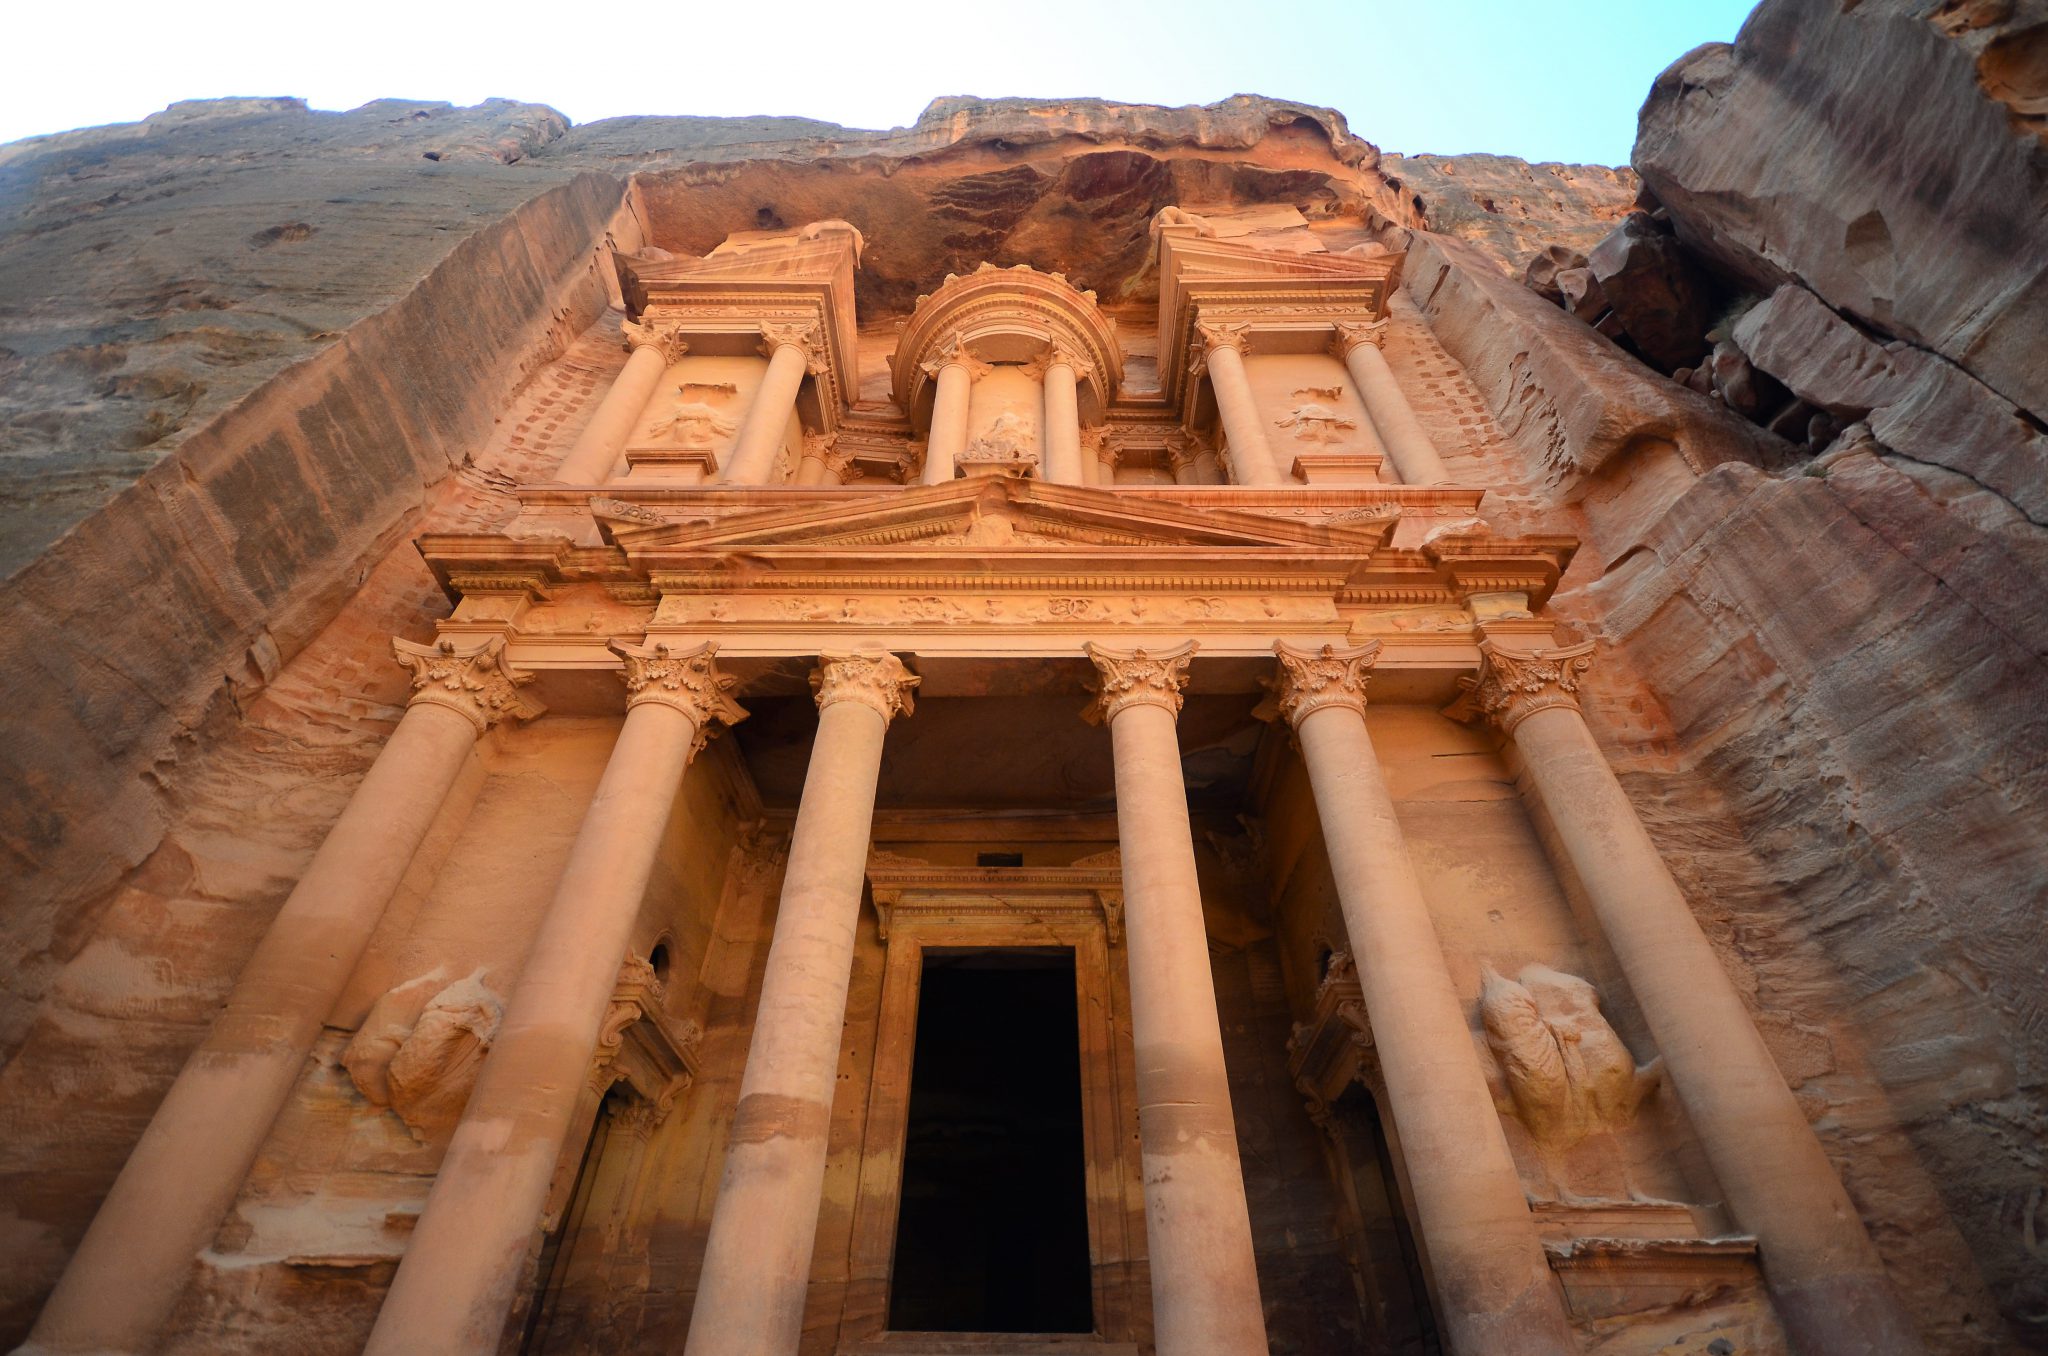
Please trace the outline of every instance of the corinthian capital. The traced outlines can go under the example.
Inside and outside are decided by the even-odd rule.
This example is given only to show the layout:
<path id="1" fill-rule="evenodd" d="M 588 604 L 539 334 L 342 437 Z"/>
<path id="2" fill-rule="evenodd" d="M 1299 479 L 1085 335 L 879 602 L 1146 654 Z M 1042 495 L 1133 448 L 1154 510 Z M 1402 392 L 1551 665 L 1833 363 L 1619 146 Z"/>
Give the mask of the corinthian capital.
<path id="1" fill-rule="evenodd" d="M 1383 348 L 1390 324 L 1390 320 L 1382 319 L 1375 322 L 1360 322 L 1338 321 L 1333 326 L 1332 347 L 1338 357 L 1345 358 L 1361 343 Z"/>
<path id="2" fill-rule="evenodd" d="M 437 705 L 456 712 L 473 723 L 479 735 L 502 718 L 533 719 L 544 711 L 542 704 L 520 693 L 518 688 L 532 681 L 533 675 L 514 671 L 506 661 L 504 636 L 493 635 L 470 647 L 459 646 L 453 638 L 445 637 L 430 646 L 393 638 L 394 659 L 411 673 L 413 694 L 408 705 Z"/>
<path id="3" fill-rule="evenodd" d="M 1193 640 L 1171 649 L 1161 651 L 1108 649 L 1091 642 L 1084 646 L 1098 673 L 1095 701 L 1084 713 L 1091 722 L 1105 724 L 1127 708 L 1140 705 L 1162 706 L 1176 719 L 1183 705 L 1182 692 L 1188 682 L 1190 661 L 1199 647 Z"/>
<path id="4" fill-rule="evenodd" d="M 646 702 L 658 703 L 674 708 L 690 718 L 697 730 L 696 747 L 700 750 L 719 724 L 733 725 L 748 715 L 729 695 L 738 680 L 719 671 L 715 663 L 716 642 L 709 642 L 681 651 L 659 641 L 647 647 L 613 641 L 609 648 L 624 661 L 623 678 L 628 691 L 628 709 Z"/>
<path id="5" fill-rule="evenodd" d="M 772 358 L 777 350 L 786 347 L 795 348 L 804 355 L 806 371 L 812 375 L 822 375 L 827 369 L 827 359 L 820 329 L 814 322 L 776 323 L 764 322 L 759 326 L 762 337 L 759 349 L 763 356 Z"/>
<path id="6" fill-rule="evenodd" d="M 645 347 L 656 349 L 671 366 L 688 353 L 689 346 L 683 338 L 679 327 L 674 324 L 640 323 L 625 321 L 621 327 L 625 347 L 630 351 Z"/>
<path id="7" fill-rule="evenodd" d="M 1544 647 L 1527 650 L 1506 649 L 1490 639 L 1480 641 L 1481 664 L 1478 676 L 1459 679 L 1463 693 L 1447 711 L 1459 720 L 1485 719 L 1507 735 L 1531 715 L 1556 706 L 1579 710 L 1578 694 L 1583 676 L 1591 667 L 1594 643 L 1590 641 L 1567 647 Z"/>
<path id="8" fill-rule="evenodd" d="M 912 691 L 922 682 L 894 654 L 822 654 L 810 680 L 820 711 L 837 701 L 855 701 L 876 711 L 886 722 L 898 714 L 911 715 L 913 708 Z"/>
<path id="9" fill-rule="evenodd" d="M 1243 355 L 1249 351 L 1249 322 L 1198 322 L 1196 328 L 1204 353 L 1212 353 L 1220 349 L 1230 349 Z"/>
<path id="10" fill-rule="evenodd" d="M 961 334 L 956 331 L 948 334 L 930 348 L 928 358 L 919 366 L 925 375 L 935 381 L 946 366 L 959 366 L 966 370 L 971 378 L 977 379 L 990 373 L 991 367 L 972 356 Z"/>
<path id="11" fill-rule="evenodd" d="M 1055 339 L 1041 354 L 1025 367 L 1026 374 L 1041 378 L 1054 366 L 1066 366 L 1077 382 L 1086 382 L 1094 376 L 1094 365 L 1081 353 L 1063 341 Z"/>
<path id="12" fill-rule="evenodd" d="M 1311 713 L 1327 707 L 1346 707 L 1363 715 L 1367 702 L 1366 687 L 1381 645 L 1377 640 L 1355 648 L 1340 649 L 1326 644 L 1318 650 L 1277 643 L 1274 648 L 1280 671 L 1271 684 L 1280 714 L 1295 728 Z"/>

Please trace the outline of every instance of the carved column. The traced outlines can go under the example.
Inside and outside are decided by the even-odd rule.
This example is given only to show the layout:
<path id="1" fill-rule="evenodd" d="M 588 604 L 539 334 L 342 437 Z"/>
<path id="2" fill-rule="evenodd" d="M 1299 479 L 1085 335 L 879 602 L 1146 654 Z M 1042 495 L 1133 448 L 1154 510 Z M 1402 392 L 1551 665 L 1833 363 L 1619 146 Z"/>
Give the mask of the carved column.
<path id="1" fill-rule="evenodd" d="M 1387 1092 L 1387 1109 L 1404 1147 L 1419 1234 L 1427 1252 L 1449 1348 L 1462 1356 L 1545 1356 L 1575 1350 L 1558 1284 L 1550 1271 L 1483 1071 L 1363 718 L 1368 677 L 1377 642 L 1355 649 L 1304 650 L 1279 643 L 1278 707 L 1295 731 L 1307 768 Z"/>
<path id="2" fill-rule="evenodd" d="M 1896 1301 L 1863 1223 L 1689 906 L 1584 722 L 1577 702 L 1581 679 L 1591 663 L 1591 642 L 1565 648 L 1507 649 L 1491 639 L 1481 642 L 1482 670 L 1454 712 L 1484 716 L 1512 741 L 1523 762 L 1527 783 L 1617 957 L 1738 1225 L 1758 1238 L 1765 1277 L 1797 1350 L 1806 1356 L 1917 1352 L 1922 1349 L 1914 1328 Z"/>
<path id="3" fill-rule="evenodd" d="M 798 485 L 837 485 L 842 483 L 851 462 L 851 454 L 837 450 L 837 435 L 805 434 L 802 456 L 795 480 Z"/>
<path id="4" fill-rule="evenodd" d="M 801 384 L 807 374 L 822 374 L 826 369 L 822 342 L 815 324 L 763 324 L 760 350 L 769 360 L 721 478 L 727 484 L 767 484 L 773 476 Z"/>
<path id="5" fill-rule="evenodd" d="M 208 1036 L 186 1063 L 133 1151 L 38 1319 L 31 1342 L 48 1351 L 147 1351 L 178 1300 L 194 1257 L 211 1240 L 304 1067 L 309 1052 L 478 737 L 498 719 L 537 717 L 542 708 L 516 690 L 530 679 L 505 665 L 502 636 L 465 648 L 448 639 L 430 647 L 395 639 L 395 658 L 412 673 L 414 695 L 402 718 L 242 971 Z"/>
<path id="6" fill-rule="evenodd" d="M 987 368 L 968 353 L 959 335 L 949 336 L 922 369 L 937 383 L 921 483 L 929 485 L 950 483 L 955 475 L 955 459 L 966 448 L 971 384 Z"/>
<path id="7" fill-rule="evenodd" d="M 1386 320 L 1370 323 L 1338 322 L 1332 343 L 1359 389 L 1372 422 L 1404 484 L 1429 486 L 1446 483 L 1451 479 L 1433 443 L 1415 415 L 1381 351 L 1389 325 Z"/>
<path id="8" fill-rule="evenodd" d="M 1169 467 L 1177 485 L 1219 484 L 1222 479 L 1215 452 L 1190 434 L 1174 433 L 1169 438 L 1166 449 Z"/>
<path id="9" fill-rule="evenodd" d="M 1163 652 L 1086 647 L 1100 678 L 1090 718 L 1108 724 L 1113 745 L 1143 1174 L 1157 1349 L 1161 1356 L 1263 1356 L 1267 1344 L 1196 870 L 1176 728 L 1194 643 Z"/>
<path id="10" fill-rule="evenodd" d="M 821 715 L 800 803 L 758 1007 L 686 1345 L 686 1356 L 793 1356 L 798 1347 L 827 1157 L 827 1138 L 884 735 L 893 716 L 911 712 L 911 691 L 918 682 L 893 655 L 824 655 L 812 679 Z"/>
<path id="11" fill-rule="evenodd" d="M 1196 363 L 1206 366 L 1224 430 L 1230 466 L 1237 484 L 1270 485 L 1289 483 L 1290 478 L 1281 474 L 1259 417 L 1243 359 L 1249 345 L 1247 324 L 1199 323 L 1196 330 L 1203 347 Z"/>
<path id="12" fill-rule="evenodd" d="M 549 1185 L 595 1051 L 624 955 L 688 764 L 719 723 L 734 723 L 746 715 L 728 695 L 734 681 L 716 670 L 714 643 L 684 650 L 616 644 L 629 694 L 625 721 L 506 1009 L 505 1015 L 365 1349 L 373 1355 L 495 1353 L 547 1199 Z"/>
<path id="13" fill-rule="evenodd" d="M 1044 408 L 1045 478 L 1056 483 L 1074 485 L 1091 483 L 1082 464 L 1082 448 L 1078 401 L 1078 380 L 1084 369 L 1083 362 L 1065 348 L 1055 346 L 1048 355 L 1043 376 Z"/>
<path id="14" fill-rule="evenodd" d="M 555 480 L 571 485 L 600 485 L 606 483 L 632 431 L 664 373 L 687 353 L 688 347 L 675 326 L 626 322 L 621 327 L 630 358 L 557 470 Z"/>
<path id="15" fill-rule="evenodd" d="M 1106 428 L 1097 427 L 1084 430 L 1082 438 L 1083 457 L 1093 468 L 1095 484 L 1105 487 L 1113 487 L 1116 482 L 1116 473 L 1120 459 L 1118 450 L 1111 442 Z"/>

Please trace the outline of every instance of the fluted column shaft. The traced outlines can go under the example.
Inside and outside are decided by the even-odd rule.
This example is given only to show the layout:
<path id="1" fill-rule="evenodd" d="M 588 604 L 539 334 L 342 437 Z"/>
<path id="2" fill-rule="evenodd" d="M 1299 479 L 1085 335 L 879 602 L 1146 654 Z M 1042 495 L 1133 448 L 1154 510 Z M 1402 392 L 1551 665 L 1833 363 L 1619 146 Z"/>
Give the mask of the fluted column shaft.
<path id="1" fill-rule="evenodd" d="M 1175 726 L 1193 644 L 1168 652 L 1088 650 L 1101 675 L 1100 697 L 1092 712 L 1109 725 L 1113 748 L 1144 1194 L 1158 1356 L 1264 1356 L 1267 1344 Z"/>
<path id="2" fill-rule="evenodd" d="M 1419 421 L 1381 351 L 1387 321 L 1370 324 L 1340 324 L 1337 328 L 1337 343 L 1351 377 L 1359 389 L 1372 422 L 1403 483 L 1426 486 L 1446 483 L 1451 479 L 1436 448 Z"/>
<path id="3" fill-rule="evenodd" d="M 717 673 L 710 644 L 685 652 L 619 646 L 631 695 L 627 716 L 483 1066 L 366 1347 L 370 1356 L 455 1355 L 495 1353 L 531 1248 L 580 1092 L 588 1078 L 607 1006 L 688 764 L 715 720 L 731 722 L 744 716 L 727 694 L 733 680 Z"/>
<path id="4" fill-rule="evenodd" d="M 687 347 L 671 328 L 627 323 L 623 328 L 631 351 L 625 367 L 617 377 L 555 473 L 555 480 L 570 485 L 601 485 L 608 481 L 628 438 L 666 370 L 686 353 Z"/>
<path id="5" fill-rule="evenodd" d="M 1898 1304 L 1860 1217 L 1702 929 L 1585 723 L 1575 696 L 1593 646 L 1516 651 L 1484 641 L 1485 668 L 1469 699 L 1511 738 L 1564 855 L 1617 957 L 1739 1228 L 1758 1237 L 1765 1278 L 1797 1350 L 1807 1356 L 1861 1356 L 1922 1351 L 1916 1331 Z"/>
<path id="6" fill-rule="evenodd" d="M 1460 1356 L 1554 1356 L 1576 1350 L 1557 1283 L 1548 1265 L 1498 1114 L 1366 727 L 1365 686 L 1377 643 L 1359 649 L 1307 651 L 1281 645 L 1280 709 L 1294 727 L 1306 765 L 1387 1092 L 1386 1108 L 1399 1138 L 1449 1349 Z"/>
<path id="7" fill-rule="evenodd" d="M 1070 361 L 1056 360 L 1047 366 L 1043 380 L 1044 402 L 1044 432 L 1046 452 L 1046 479 L 1060 484 L 1077 485 L 1090 483 L 1083 468 L 1076 370 Z"/>
<path id="8" fill-rule="evenodd" d="M 497 717 L 537 715 L 540 708 L 514 690 L 526 679 L 504 667 L 499 637 L 465 649 L 394 642 L 399 661 L 414 671 L 414 699 L 250 958 L 205 1040 L 187 1061 L 131 1154 L 39 1317 L 30 1343 L 46 1351 L 147 1351 L 181 1295 L 193 1260 L 215 1233 L 303 1070 L 306 1058 L 479 736 Z"/>
<path id="9" fill-rule="evenodd" d="M 772 329 L 763 345 L 770 359 L 736 439 L 721 480 L 735 484 L 767 484 L 776 469 L 778 452 L 782 449 L 797 396 L 812 361 L 810 333 L 792 328 Z"/>
<path id="10" fill-rule="evenodd" d="M 1239 326 L 1200 325 L 1199 331 L 1206 345 L 1206 363 L 1224 432 L 1235 482 L 1248 485 L 1286 484 L 1290 478 L 1282 475 L 1262 426 L 1242 355 L 1245 342 Z"/>
<path id="11" fill-rule="evenodd" d="M 970 361 L 963 358 L 945 363 L 939 368 L 923 473 L 921 483 L 929 485 L 950 483 L 955 473 L 955 459 L 966 448 L 969 406 L 973 374 Z"/>
<path id="12" fill-rule="evenodd" d="M 892 715 L 910 710 L 910 690 L 917 682 L 892 655 L 824 656 L 815 677 L 820 719 L 798 811 L 761 993 L 687 1339 L 686 1356 L 794 1356 L 798 1348 L 828 1151 L 828 1132 L 884 736 Z"/>

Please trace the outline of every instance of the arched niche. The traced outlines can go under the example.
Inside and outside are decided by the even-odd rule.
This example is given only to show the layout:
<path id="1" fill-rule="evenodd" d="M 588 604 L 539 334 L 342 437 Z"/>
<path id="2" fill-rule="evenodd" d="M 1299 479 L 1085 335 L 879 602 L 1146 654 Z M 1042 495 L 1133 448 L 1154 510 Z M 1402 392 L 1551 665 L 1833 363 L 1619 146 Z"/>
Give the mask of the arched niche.
<path id="1" fill-rule="evenodd" d="M 1122 379 L 1122 355 L 1114 334 L 1114 322 L 1098 309 L 1094 293 L 1074 288 L 1061 274 L 1040 272 L 1024 264 L 1004 269 L 985 263 L 974 274 L 950 275 L 937 291 L 919 300 L 892 359 L 892 393 L 921 437 L 929 430 L 935 387 L 936 359 L 958 345 L 977 363 L 1035 365 L 1065 353 L 1077 361 L 1077 397 L 1082 424 L 1101 425 Z"/>

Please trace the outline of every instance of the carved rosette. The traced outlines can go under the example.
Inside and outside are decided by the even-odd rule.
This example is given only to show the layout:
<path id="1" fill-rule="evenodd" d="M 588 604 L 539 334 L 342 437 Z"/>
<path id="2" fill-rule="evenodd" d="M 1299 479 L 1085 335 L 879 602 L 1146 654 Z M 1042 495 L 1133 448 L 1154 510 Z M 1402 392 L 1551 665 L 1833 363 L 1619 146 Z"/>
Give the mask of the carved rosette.
<path id="1" fill-rule="evenodd" d="M 1391 322 L 1387 318 L 1372 322 L 1360 322 L 1338 321 L 1333 326 L 1332 349 L 1340 359 L 1347 358 L 1354 349 L 1361 344 L 1368 344 L 1383 349 Z"/>
<path id="2" fill-rule="evenodd" d="M 779 349 L 786 347 L 795 348 L 804 355 L 806 373 L 815 376 L 824 374 L 829 368 L 820 328 L 813 322 L 774 323 L 764 322 L 759 326 L 762 337 L 759 350 L 763 356 L 772 358 Z"/>
<path id="3" fill-rule="evenodd" d="M 1326 644 L 1318 650 L 1277 643 L 1274 648 L 1280 671 L 1271 684 L 1280 714 L 1295 729 L 1310 714 L 1327 707 L 1349 708 L 1363 716 L 1367 702 L 1366 688 L 1381 645 L 1377 640 L 1358 647 L 1342 649 Z"/>
<path id="4" fill-rule="evenodd" d="M 819 711 L 838 701 L 855 701 L 879 713 L 886 723 L 898 714 L 909 715 L 913 710 L 912 691 L 922 682 L 894 654 L 822 654 L 810 680 Z"/>
<path id="5" fill-rule="evenodd" d="M 656 349 L 670 366 L 679 361 L 689 352 L 689 344 L 683 339 L 680 327 L 671 323 L 639 323 L 624 321 L 621 328 L 624 345 L 630 352 L 644 347 Z"/>
<path id="6" fill-rule="evenodd" d="M 1483 719 L 1495 725 L 1504 735 L 1510 735 L 1521 722 L 1539 711 L 1560 707 L 1578 711 L 1581 680 L 1592 664 L 1593 641 L 1567 647 L 1543 647 L 1524 651 L 1504 648 L 1490 638 L 1480 642 L 1481 664 L 1478 676 L 1459 679 L 1463 693 L 1447 711 L 1461 720 Z"/>
<path id="7" fill-rule="evenodd" d="M 1084 649 L 1098 671 L 1097 699 L 1084 713 L 1092 722 L 1106 724 L 1124 710 L 1137 705 L 1157 705 L 1176 719 L 1183 705 L 1183 691 L 1188 681 L 1190 663 L 1199 646 L 1191 641 L 1169 650 L 1155 651 L 1139 648 L 1126 651 L 1108 649 L 1089 641 Z"/>
<path id="8" fill-rule="evenodd" d="M 494 635 L 469 648 L 459 647 L 453 638 L 444 637 L 431 646 L 393 638 L 394 659 L 411 673 L 413 694 L 408 705 L 435 705 L 449 709 L 469 720 L 480 735 L 502 718 L 533 719 L 545 710 L 541 703 L 517 691 L 535 676 L 513 670 L 506 659 L 504 636 Z"/>
<path id="9" fill-rule="evenodd" d="M 729 695 L 737 680 L 718 671 L 715 663 L 716 641 L 682 651 L 661 642 L 641 647 L 614 640 L 609 648 L 625 662 L 623 676 L 628 692 L 628 709 L 645 702 L 656 702 L 678 710 L 692 721 L 696 731 L 693 753 L 701 750 L 720 724 L 733 725 L 748 715 Z"/>

